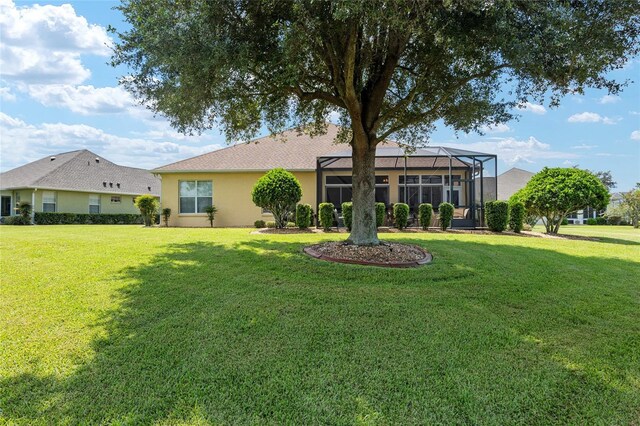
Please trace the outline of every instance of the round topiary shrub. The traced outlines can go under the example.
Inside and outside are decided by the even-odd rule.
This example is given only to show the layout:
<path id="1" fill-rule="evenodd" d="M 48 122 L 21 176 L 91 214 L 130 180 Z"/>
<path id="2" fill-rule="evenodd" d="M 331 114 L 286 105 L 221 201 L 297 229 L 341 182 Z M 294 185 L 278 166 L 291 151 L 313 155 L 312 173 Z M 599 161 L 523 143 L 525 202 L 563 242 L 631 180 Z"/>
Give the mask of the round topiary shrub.
<path id="1" fill-rule="evenodd" d="M 266 227 L 269 228 L 276 228 L 276 223 L 273 221 L 269 221 L 267 222 L 266 223 Z"/>
<path id="2" fill-rule="evenodd" d="M 444 231 L 451 226 L 452 218 L 453 220 L 454 206 L 450 203 L 444 202 L 439 205 L 439 222 L 440 228 Z"/>
<path id="3" fill-rule="evenodd" d="M 433 208 L 431 204 L 427 203 L 423 203 L 419 205 L 419 223 L 423 230 L 427 230 L 431 222 L 433 212 Z"/>
<path id="4" fill-rule="evenodd" d="M 334 219 L 334 212 L 335 206 L 331 203 L 321 203 L 319 206 L 318 212 L 320 224 L 325 231 L 329 231 L 333 225 Z"/>
<path id="5" fill-rule="evenodd" d="M 302 196 L 302 188 L 299 182 L 294 175 L 282 168 L 271 169 L 256 182 L 252 191 L 252 198 L 255 205 L 268 210 L 273 214 L 277 228 L 283 228 L 287 225 L 288 219 L 296 205 L 300 200 Z"/>
<path id="6" fill-rule="evenodd" d="M 382 202 L 377 202 L 375 208 L 376 206 L 376 226 L 379 227 L 383 226 L 386 213 L 386 204 Z"/>
<path id="7" fill-rule="evenodd" d="M 144 221 L 144 226 L 151 226 L 154 221 L 159 206 L 158 199 L 154 196 L 150 194 L 147 194 L 139 196 L 135 199 L 135 206 L 139 209 Z"/>
<path id="8" fill-rule="evenodd" d="M 395 219 L 395 224 L 398 229 L 403 229 L 407 227 L 408 220 L 409 214 L 409 206 L 404 203 L 396 203 L 393 207 L 393 211 Z"/>
<path id="9" fill-rule="evenodd" d="M 344 226 L 348 229 L 346 230 L 351 231 L 352 224 L 353 208 L 352 202 L 345 202 L 341 204 Z"/>
<path id="10" fill-rule="evenodd" d="M 524 222 L 525 212 L 525 208 L 524 203 L 517 201 L 510 201 L 509 206 L 509 228 L 515 232 L 520 233 L 523 228 Z"/>
<path id="11" fill-rule="evenodd" d="M 266 227 L 266 222 L 263 220 L 256 220 L 254 223 L 255 228 L 261 229 Z"/>
<path id="12" fill-rule="evenodd" d="M 310 204 L 298 204 L 296 207 L 296 218 L 295 222 L 299 229 L 305 229 L 311 226 L 311 212 L 312 210 Z"/>
<path id="13" fill-rule="evenodd" d="M 506 201 L 495 200 L 497 201 L 489 201 L 485 203 L 485 216 L 488 228 L 494 232 L 501 232 L 505 230 L 507 226 L 509 217 L 509 207 Z"/>

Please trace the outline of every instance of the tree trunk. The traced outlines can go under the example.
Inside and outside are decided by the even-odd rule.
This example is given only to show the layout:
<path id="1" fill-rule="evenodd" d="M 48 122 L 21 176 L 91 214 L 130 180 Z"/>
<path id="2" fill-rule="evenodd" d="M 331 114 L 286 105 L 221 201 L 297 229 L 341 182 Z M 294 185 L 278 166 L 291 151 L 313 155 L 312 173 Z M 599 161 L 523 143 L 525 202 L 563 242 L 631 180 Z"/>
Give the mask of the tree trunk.
<path id="1" fill-rule="evenodd" d="M 354 139 L 352 143 L 352 192 L 353 212 L 351 233 L 347 241 L 353 244 L 360 245 L 379 245 L 377 231 L 375 209 L 375 156 L 376 150 L 375 146 L 370 146 L 369 141 L 358 141 Z"/>

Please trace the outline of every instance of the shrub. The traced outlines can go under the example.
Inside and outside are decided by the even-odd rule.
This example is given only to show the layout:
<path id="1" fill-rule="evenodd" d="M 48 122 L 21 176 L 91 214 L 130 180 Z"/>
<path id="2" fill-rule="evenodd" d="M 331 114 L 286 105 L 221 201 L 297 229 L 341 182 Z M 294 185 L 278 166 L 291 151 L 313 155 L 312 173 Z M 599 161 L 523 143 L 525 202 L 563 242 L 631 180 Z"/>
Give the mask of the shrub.
<path id="1" fill-rule="evenodd" d="M 597 217 L 596 220 L 597 225 L 606 225 L 607 223 L 607 222 L 606 218 L 602 217 Z"/>
<path id="2" fill-rule="evenodd" d="M 31 221 L 29 216 L 25 217 L 20 215 L 21 216 L 13 216 L 5 217 L 3 223 L 6 225 L 31 225 Z"/>
<path id="3" fill-rule="evenodd" d="M 266 226 L 266 222 L 263 220 L 257 220 L 254 222 L 254 226 L 257 228 L 265 228 Z"/>
<path id="4" fill-rule="evenodd" d="M 162 216 L 166 227 L 170 226 L 169 225 L 169 219 L 171 215 L 171 209 L 169 208 L 163 208 L 162 211 Z"/>
<path id="5" fill-rule="evenodd" d="M 494 232 L 501 232 L 506 229 L 509 217 L 509 207 L 506 201 L 495 200 L 497 201 L 489 201 L 485 203 L 485 216 L 488 228 Z"/>
<path id="6" fill-rule="evenodd" d="M 454 212 L 454 206 L 450 203 L 444 202 L 439 205 L 439 222 L 441 230 L 445 231 L 451 224 Z"/>
<path id="7" fill-rule="evenodd" d="M 266 223 L 266 227 L 269 228 L 276 228 L 276 223 L 273 221 L 269 221 L 267 222 Z"/>
<path id="8" fill-rule="evenodd" d="M 286 227 L 287 228 L 294 228 L 296 227 L 296 223 L 294 222 L 287 222 Z"/>
<path id="9" fill-rule="evenodd" d="M 344 225 L 346 227 L 348 231 L 351 231 L 352 225 L 353 207 L 352 202 L 345 202 L 341 204 L 342 209 L 342 213 Z"/>
<path id="10" fill-rule="evenodd" d="M 34 222 L 39 225 L 70 224 L 141 224 L 145 222 L 142 216 L 138 214 L 87 214 L 69 213 L 37 212 L 34 215 Z"/>
<path id="11" fill-rule="evenodd" d="M 207 219 L 210 223 L 210 227 L 213 227 L 213 223 L 215 219 L 215 216 L 217 212 L 217 208 L 213 205 L 205 207 L 205 212 L 207 215 Z"/>
<path id="12" fill-rule="evenodd" d="M 24 218 L 29 218 L 31 214 L 32 210 L 32 207 L 30 203 L 25 201 L 23 201 L 18 204 L 17 211 L 20 216 Z"/>
<path id="13" fill-rule="evenodd" d="M 515 232 L 520 233 L 523 228 L 525 215 L 525 207 L 523 202 L 517 201 L 513 201 L 509 203 L 509 228 Z"/>
<path id="14" fill-rule="evenodd" d="M 586 220 L 586 224 L 589 225 L 596 225 L 598 224 L 596 219 L 594 218 L 589 218 Z"/>
<path id="15" fill-rule="evenodd" d="M 605 219 L 607 220 L 607 224 L 612 225 L 620 225 L 622 218 L 621 216 L 609 216 Z"/>
<path id="16" fill-rule="evenodd" d="M 423 230 L 427 230 L 431 222 L 433 212 L 433 208 L 431 204 L 427 203 L 423 203 L 419 205 L 419 223 Z"/>
<path id="17" fill-rule="evenodd" d="M 524 223 L 522 229 L 522 230 L 526 231 L 530 231 L 534 228 L 532 226 L 527 223 Z"/>
<path id="18" fill-rule="evenodd" d="M 281 168 L 277 168 L 269 171 L 258 180 L 252 190 L 252 197 L 253 201 L 257 206 L 268 210 L 273 214 L 277 228 L 281 228 L 285 227 L 296 205 L 300 200 L 302 196 L 302 189 L 300 184 L 293 174 Z"/>
<path id="19" fill-rule="evenodd" d="M 527 211 L 541 217 L 547 233 L 557 234 L 564 218 L 571 212 L 587 208 L 589 206 L 595 209 L 604 209 L 607 205 L 610 197 L 608 191 L 599 178 L 588 171 L 575 168 L 545 168 L 530 179 L 526 186 L 518 192 L 518 197 L 525 205 Z"/>
<path id="20" fill-rule="evenodd" d="M 147 194 L 139 196 L 135 199 L 135 206 L 139 209 L 144 221 L 145 226 L 150 226 L 154 220 L 157 213 L 158 206 L 158 202 L 157 198 L 150 194 Z"/>
<path id="21" fill-rule="evenodd" d="M 375 208 L 376 206 L 376 226 L 379 227 L 383 226 L 386 214 L 386 204 L 382 202 L 377 202 Z"/>
<path id="22" fill-rule="evenodd" d="M 395 224 L 398 229 L 402 229 L 406 228 L 408 222 L 409 212 L 409 206 L 404 203 L 396 203 L 393 207 L 393 211 L 395 219 Z"/>
<path id="23" fill-rule="evenodd" d="M 311 226 L 312 215 L 311 214 L 311 206 L 308 204 L 298 204 L 296 207 L 296 213 L 295 222 L 297 226 L 301 229 L 305 229 Z"/>
<path id="24" fill-rule="evenodd" d="M 334 211 L 335 207 L 334 207 L 333 203 L 320 203 L 318 212 L 320 224 L 325 231 L 329 231 L 333 225 L 334 219 Z"/>
<path id="25" fill-rule="evenodd" d="M 562 219 L 561 224 L 562 225 L 568 225 L 569 223 L 567 218 L 566 217 Z"/>

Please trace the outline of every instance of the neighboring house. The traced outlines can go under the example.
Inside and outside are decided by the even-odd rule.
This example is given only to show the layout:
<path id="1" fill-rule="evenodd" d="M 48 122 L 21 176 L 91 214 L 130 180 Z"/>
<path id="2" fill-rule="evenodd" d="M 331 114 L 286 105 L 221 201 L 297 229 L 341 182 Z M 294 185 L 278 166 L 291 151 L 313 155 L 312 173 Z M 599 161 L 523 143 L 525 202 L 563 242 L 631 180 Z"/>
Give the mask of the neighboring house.
<path id="1" fill-rule="evenodd" d="M 514 167 L 497 176 L 498 194 L 498 200 L 508 200 L 516 192 L 526 186 L 526 185 L 534 174 L 534 173 Z"/>
<path id="2" fill-rule="evenodd" d="M 138 195 L 149 194 L 160 196 L 160 180 L 147 170 L 117 165 L 87 150 L 78 150 L 50 156 L 0 174 L 1 216 L 16 215 L 15 208 L 19 202 L 25 201 L 31 204 L 34 212 L 91 213 L 140 213 L 134 204 L 134 200 Z"/>
<path id="3" fill-rule="evenodd" d="M 321 202 L 332 202 L 339 211 L 342 202 L 351 201 L 351 151 L 349 145 L 334 143 L 339 128 L 329 123 L 327 134 L 313 137 L 289 129 L 275 137 L 267 136 L 248 143 L 238 144 L 154 169 L 153 173 L 160 175 L 162 180 L 162 208 L 171 208 L 170 226 L 196 227 L 207 226 L 205 208 L 213 203 L 218 208 L 214 226 L 251 226 L 258 219 L 269 221 L 273 219 L 271 214 L 254 205 L 251 194 L 254 184 L 268 170 L 280 167 L 292 172 L 300 182 L 303 190 L 301 202 L 310 204 L 315 212 Z M 376 200 L 389 205 L 406 200 L 414 213 L 420 203 L 431 203 L 437 211 L 440 202 L 451 201 L 456 207 L 453 225 L 459 227 L 483 226 L 483 202 L 496 198 L 495 155 L 438 147 L 418 149 L 406 154 L 401 146 L 391 141 L 379 145 L 376 154 Z"/>

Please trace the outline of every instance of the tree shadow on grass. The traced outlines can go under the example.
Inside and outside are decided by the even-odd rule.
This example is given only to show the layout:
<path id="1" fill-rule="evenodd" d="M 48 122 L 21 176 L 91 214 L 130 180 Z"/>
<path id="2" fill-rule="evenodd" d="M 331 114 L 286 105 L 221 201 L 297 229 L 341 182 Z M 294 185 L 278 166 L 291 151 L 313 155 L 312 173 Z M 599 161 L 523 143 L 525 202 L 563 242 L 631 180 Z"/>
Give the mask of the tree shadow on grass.
<path id="1" fill-rule="evenodd" d="M 303 255 L 302 244 L 254 239 L 232 245 L 197 243 L 172 245 L 146 265 L 122 271 L 122 278 L 135 282 L 122 292 L 122 306 L 103 319 L 107 337 L 94 343 L 95 357 L 65 380 L 27 374 L 1 379 L 3 418 L 25 423 L 101 423 L 146 424 L 155 422 L 345 424 L 373 418 L 383 423 L 628 423 L 640 408 L 639 368 L 634 359 L 640 351 L 639 286 L 631 281 L 640 272 L 637 263 L 609 258 L 604 269 L 599 259 L 566 255 L 549 250 L 456 241 L 404 240 L 427 246 L 437 260 L 427 267 L 401 270 L 327 263 Z"/>

